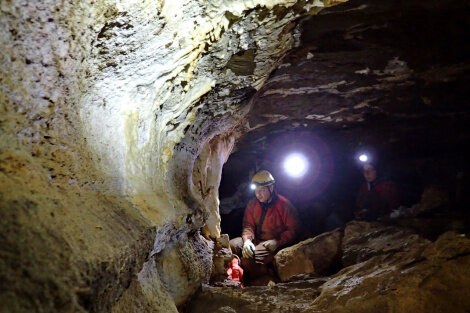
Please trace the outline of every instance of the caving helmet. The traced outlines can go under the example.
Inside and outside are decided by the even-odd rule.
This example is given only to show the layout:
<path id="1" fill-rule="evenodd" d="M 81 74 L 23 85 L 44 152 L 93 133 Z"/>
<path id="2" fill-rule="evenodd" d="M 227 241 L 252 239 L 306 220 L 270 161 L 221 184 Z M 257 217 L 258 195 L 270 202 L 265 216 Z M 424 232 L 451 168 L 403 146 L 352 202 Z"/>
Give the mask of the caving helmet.
<path id="1" fill-rule="evenodd" d="M 253 187 L 262 186 L 269 186 L 274 184 L 275 183 L 275 179 L 274 178 L 270 172 L 266 170 L 261 170 L 256 173 L 252 178 L 251 182 Z"/>

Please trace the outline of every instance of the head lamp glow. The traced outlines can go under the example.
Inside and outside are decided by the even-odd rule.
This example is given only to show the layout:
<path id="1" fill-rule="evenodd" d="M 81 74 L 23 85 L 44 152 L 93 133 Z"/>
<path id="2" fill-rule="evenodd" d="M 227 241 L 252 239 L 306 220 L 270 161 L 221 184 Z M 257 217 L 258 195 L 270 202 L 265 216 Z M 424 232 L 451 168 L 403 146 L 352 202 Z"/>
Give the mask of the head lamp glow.
<path id="1" fill-rule="evenodd" d="M 366 154 L 361 154 L 359 157 L 359 161 L 363 162 L 367 162 L 369 158 Z"/>
<path id="2" fill-rule="evenodd" d="M 255 190 L 257 186 L 255 185 L 257 184 L 251 183 L 250 185 L 250 189 L 253 190 Z"/>
<path id="3" fill-rule="evenodd" d="M 285 159 L 284 164 L 284 168 L 287 173 L 288 174 L 293 177 L 297 178 L 302 176 L 306 173 L 308 166 L 307 159 L 302 155 L 298 153 L 295 153 L 290 155 Z"/>

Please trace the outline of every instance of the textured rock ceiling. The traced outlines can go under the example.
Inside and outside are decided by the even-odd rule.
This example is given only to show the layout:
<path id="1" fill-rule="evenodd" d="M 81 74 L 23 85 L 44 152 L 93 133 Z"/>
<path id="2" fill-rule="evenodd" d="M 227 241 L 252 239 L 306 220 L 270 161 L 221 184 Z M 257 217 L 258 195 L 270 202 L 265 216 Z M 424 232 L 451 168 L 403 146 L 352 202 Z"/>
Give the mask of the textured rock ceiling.
<path id="1" fill-rule="evenodd" d="M 434 122 L 450 121 L 448 125 L 465 125 L 469 117 L 469 109 L 465 91 L 469 81 L 469 68 L 468 21 L 461 13 L 468 5 L 454 1 L 439 4 L 419 1 L 400 2 L 350 1 L 345 4 L 322 11 L 318 16 L 304 20 L 301 27 L 300 45 L 287 56 L 255 97 L 253 107 L 248 118 L 248 129 L 253 130 L 269 123 L 291 124 L 291 128 L 323 125 L 332 128 L 360 127 L 373 129 L 377 124 L 392 126 L 397 123 L 406 125 L 410 128 L 426 127 Z"/>

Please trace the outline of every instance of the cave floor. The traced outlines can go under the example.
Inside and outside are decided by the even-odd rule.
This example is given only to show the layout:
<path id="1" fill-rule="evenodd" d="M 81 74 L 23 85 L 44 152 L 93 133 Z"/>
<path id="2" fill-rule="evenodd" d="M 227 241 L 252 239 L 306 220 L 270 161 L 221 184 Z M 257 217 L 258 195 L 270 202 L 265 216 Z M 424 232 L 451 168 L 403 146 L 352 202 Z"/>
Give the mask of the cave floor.
<path id="1" fill-rule="evenodd" d="M 418 218 L 405 218 L 392 223 L 355 221 L 350 222 L 342 229 L 337 229 L 302 242 L 292 247 L 280 251 L 276 257 L 276 266 L 280 277 L 264 277 L 246 284 L 245 288 L 224 286 L 204 285 L 182 311 L 187 313 L 258 312 L 428 312 L 470 312 L 470 300 L 467 295 L 470 285 L 470 225 L 468 215 L 466 211 L 448 213 L 444 216 L 439 214 L 425 215 Z M 318 260 L 338 260 L 330 256 L 332 250 L 326 246 L 334 244 L 339 245 L 341 251 L 340 260 L 343 268 L 326 277 L 314 272 L 301 274 L 303 265 L 309 257 L 317 270 L 321 272 L 323 264 Z M 286 272 L 297 268 L 299 273 L 286 280 Z M 338 233 L 342 234 L 340 240 L 336 242 L 331 239 Z M 284 254 L 282 260 L 277 258 L 279 254 Z M 291 254 L 292 258 L 286 257 L 286 253 Z"/>

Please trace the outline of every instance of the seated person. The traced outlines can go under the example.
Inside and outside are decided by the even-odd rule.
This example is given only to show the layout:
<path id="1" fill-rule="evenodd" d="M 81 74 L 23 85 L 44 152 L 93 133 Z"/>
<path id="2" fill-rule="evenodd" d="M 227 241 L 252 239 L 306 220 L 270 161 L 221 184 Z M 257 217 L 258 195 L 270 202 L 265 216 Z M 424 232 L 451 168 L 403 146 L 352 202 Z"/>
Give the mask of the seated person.
<path id="1" fill-rule="evenodd" d="M 397 185 L 385 176 L 380 177 L 377 173 L 376 165 L 369 162 L 364 164 L 362 168 L 364 177 L 366 181 L 360 188 L 356 201 L 355 219 L 358 219 L 371 221 L 376 219 L 381 216 L 388 214 L 399 207 L 399 198 Z"/>
<path id="2" fill-rule="evenodd" d="M 296 234 L 297 226 L 297 213 L 291 202 L 281 195 L 277 194 L 274 185 L 275 181 L 273 177 L 268 171 L 262 170 L 255 174 L 252 179 L 252 183 L 256 185 L 255 194 L 256 197 L 249 202 L 245 210 L 242 231 L 242 237 L 238 237 L 230 240 L 230 246 L 233 253 L 242 257 L 241 263 L 250 277 L 254 277 L 266 274 L 268 269 L 266 265 L 272 262 L 275 254 L 278 250 L 293 243 Z"/>

